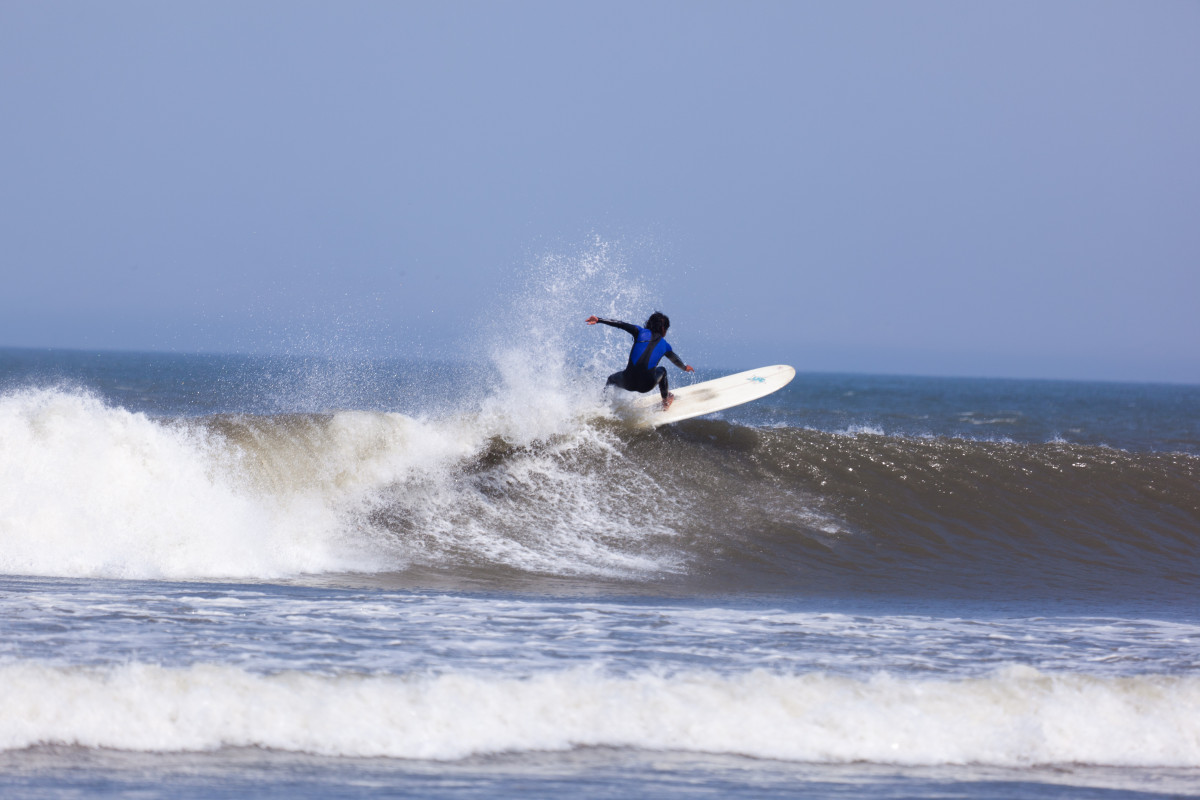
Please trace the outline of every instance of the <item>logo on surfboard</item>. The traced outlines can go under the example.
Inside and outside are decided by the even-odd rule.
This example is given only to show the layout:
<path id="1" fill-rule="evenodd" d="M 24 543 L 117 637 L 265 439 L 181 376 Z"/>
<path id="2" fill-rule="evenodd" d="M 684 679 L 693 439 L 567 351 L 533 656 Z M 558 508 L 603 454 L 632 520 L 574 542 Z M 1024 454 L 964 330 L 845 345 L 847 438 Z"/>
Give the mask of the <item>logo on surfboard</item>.
<path id="1" fill-rule="evenodd" d="M 766 379 L 760 376 L 752 376 L 746 379 L 752 382 L 765 383 Z"/>

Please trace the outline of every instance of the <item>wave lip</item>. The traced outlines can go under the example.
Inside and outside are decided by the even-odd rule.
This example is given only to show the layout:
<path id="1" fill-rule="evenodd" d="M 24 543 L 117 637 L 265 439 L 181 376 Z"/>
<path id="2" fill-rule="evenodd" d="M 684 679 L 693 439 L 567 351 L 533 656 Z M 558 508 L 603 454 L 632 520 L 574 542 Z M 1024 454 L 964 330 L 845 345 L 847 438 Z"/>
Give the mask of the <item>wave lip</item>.
<path id="1" fill-rule="evenodd" d="M 557 750 L 595 746 L 720 753 L 811 763 L 869 762 L 906 765 L 973 764 L 1011 766 L 1063 763 L 1150 767 L 1200 767 L 1200 677 L 1152 675 L 1116 678 L 1047 673 L 1012 666 L 986 677 L 957 680 L 921 680 L 881 674 L 862 679 L 815 674 L 789 675 L 757 671 L 729 677 L 703 672 L 612 677 L 585 668 L 516 678 L 467 673 L 414 676 L 298 673 L 258 674 L 231 666 L 199 665 L 176 670 L 141 663 L 106 669 L 20 664 L 0 666 L 0 749 L 19 749 L 49 743 L 162 753 L 250 746 L 323 755 L 453 760 L 477 754 Z"/>

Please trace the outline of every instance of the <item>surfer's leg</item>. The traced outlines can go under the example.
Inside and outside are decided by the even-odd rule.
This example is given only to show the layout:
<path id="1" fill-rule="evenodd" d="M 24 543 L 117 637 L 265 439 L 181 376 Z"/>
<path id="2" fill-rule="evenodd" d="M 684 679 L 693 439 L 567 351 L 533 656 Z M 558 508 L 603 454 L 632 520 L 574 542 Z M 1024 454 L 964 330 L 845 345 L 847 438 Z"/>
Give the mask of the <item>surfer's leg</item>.
<path id="1" fill-rule="evenodd" d="M 614 386 L 618 388 L 628 390 L 625 380 L 625 374 L 623 370 L 612 374 L 607 378 L 606 386 Z"/>
<path id="2" fill-rule="evenodd" d="M 660 392 L 664 405 L 669 405 L 669 385 L 666 368 L 660 366 L 655 369 L 655 378 L 660 390 Z"/>
<path id="3" fill-rule="evenodd" d="M 660 366 L 655 369 L 654 376 L 654 380 L 659 388 L 662 400 L 662 408 L 664 411 L 668 409 L 674 401 L 674 395 L 669 392 L 669 385 L 666 368 Z"/>

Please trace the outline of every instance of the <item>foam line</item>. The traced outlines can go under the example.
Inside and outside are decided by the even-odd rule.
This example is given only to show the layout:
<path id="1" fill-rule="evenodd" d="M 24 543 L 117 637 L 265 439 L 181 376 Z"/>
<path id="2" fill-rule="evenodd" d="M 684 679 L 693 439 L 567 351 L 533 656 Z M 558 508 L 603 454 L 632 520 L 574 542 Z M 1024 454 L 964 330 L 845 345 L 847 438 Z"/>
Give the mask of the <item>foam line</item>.
<path id="1" fill-rule="evenodd" d="M 784 675 L 756 672 L 728 676 L 706 673 L 614 677 L 583 669 L 515 677 L 460 673 L 412 676 L 296 673 L 258 674 L 230 666 L 200 665 L 179 669 L 137 664 L 105 669 L 18 663 L 0 667 L 0 748 L 55 744 L 147 751 L 194 751 L 240 745 L 339 756 L 457 759 L 474 754 L 603 746 L 735 754 L 804 762 L 869 762 L 914 765 L 975 763 L 1002 766 L 1060 763 L 1132 766 L 1200 767 L 1200 678 L 1155 676 L 1113 678 L 1045 673 L 1018 666 L 978 679 L 932 680 L 878 675 L 864 680 L 820 674 Z"/>

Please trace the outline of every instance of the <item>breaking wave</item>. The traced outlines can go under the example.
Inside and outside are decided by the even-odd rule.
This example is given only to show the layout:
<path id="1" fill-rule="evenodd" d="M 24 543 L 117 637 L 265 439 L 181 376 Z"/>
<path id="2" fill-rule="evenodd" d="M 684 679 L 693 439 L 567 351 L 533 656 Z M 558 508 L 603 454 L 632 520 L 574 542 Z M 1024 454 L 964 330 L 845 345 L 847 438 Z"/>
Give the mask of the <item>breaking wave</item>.
<path id="1" fill-rule="evenodd" d="M 1200 577 L 1200 458 L 1184 454 L 1138 453 L 1060 442 L 1028 444 L 741 426 L 719 421 L 693 420 L 653 434 L 627 429 L 595 400 L 563 400 L 522 415 L 496 403 L 436 419 L 372 412 L 157 419 L 111 406 L 85 393 L 32 388 L 0 396 L 0 573 L 133 578 L 277 578 L 312 573 L 398 573 L 423 567 L 451 574 L 576 576 L 627 581 L 676 581 L 734 590 L 803 585 L 901 584 L 915 589 L 935 576 L 944 584 L 1057 582 L 1100 586 L 1137 580 L 1187 586 Z"/>

